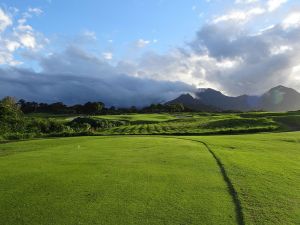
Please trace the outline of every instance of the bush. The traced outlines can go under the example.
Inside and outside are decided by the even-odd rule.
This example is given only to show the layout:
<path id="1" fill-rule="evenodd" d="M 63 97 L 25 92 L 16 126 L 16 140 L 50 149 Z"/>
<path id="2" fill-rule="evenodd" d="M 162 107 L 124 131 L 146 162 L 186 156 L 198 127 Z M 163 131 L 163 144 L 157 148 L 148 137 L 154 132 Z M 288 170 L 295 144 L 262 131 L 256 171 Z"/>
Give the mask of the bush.
<path id="1" fill-rule="evenodd" d="M 78 131 L 79 130 L 84 131 L 88 131 L 92 129 L 95 130 L 99 130 L 107 128 L 115 127 L 125 125 L 129 123 L 125 121 L 117 121 L 101 119 L 97 119 L 90 117 L 78 117 L 76 118 L 67 124 L 72 128 L 73 128 Z M 87 126 L 88 124 L 90 127 L 90 128 Z"/>
<path id="2" fill-rule="evenodd" d="M 4 139 L 9 140 L 21 140 L 28 139 L 36 137 L 36 134 L 32 133 L 9 133 L 4 135 Z"/>
<path id="3" fill-rule="evenodd" d="M 25 130 L 28 132 L 41 133 L 45 133 L 62 132 L 66 130 L 67 130 L 71 129 L 65 125 L 61 122 L 58 121 L 54 119 L 48 119 L 34 118 L 26 121 L 26 126 Z"/>

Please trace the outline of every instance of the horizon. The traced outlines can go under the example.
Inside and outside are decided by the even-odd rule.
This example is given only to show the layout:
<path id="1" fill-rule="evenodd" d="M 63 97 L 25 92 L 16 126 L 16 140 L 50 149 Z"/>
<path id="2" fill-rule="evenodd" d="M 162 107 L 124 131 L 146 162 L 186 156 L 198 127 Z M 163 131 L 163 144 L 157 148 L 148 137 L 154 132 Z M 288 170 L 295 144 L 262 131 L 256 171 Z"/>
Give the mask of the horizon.
<path id="1" fill-rule="evenodd" d="M 147 105 L 143 104 L 144 105 L 132 105 L 118 106 L 106 104 L 105 102 L 100 99 L 94 101 L 78 102 L 73 103 L 69 104 L 61 101 L 40 102 L 32 101 L 22 98 L 17 98 L 14 96 L 4 96 L 4 98 L 6 97 L 10 97 L 15 98 L 16 101 L 20 101 L 23 100 L 28 103 L 33 102 L 40 104 L 44 103 L 49 104 L 62 103 L 67 106 L 70 107 L 78 105 L 83 105 L 86 103 L 90 102 L 95 103 L 95 102 L 99 103 L 103 103 L 105 107 L 127 108 L 136 107 L 140 109 L 146 107 L 147 107 L 153 104 L 166 104 L 169 102 L 171 102 L 177 98 L 183 95 L 189 95 L 197 100 L 198 98 L 195 94 L 209 90 L 220 92 L 223 96 L 228 97 L 235 98 L 243 96 L 252 97 L 256 97 L 260 98 L 261 97 L 265 94 L 271 91 L 271 90 L 280 88 L 291 89 L 299 93 L 300 96 L 300 92 L 292 88 L 287 87 L 283 85 L 278 85 L 276 86 L 271 88 L 267 90 L 260 95 L 252 95 L 244 94 L 233 96 L 224 94 L 223 92 L 216 89 L 210 88 L 200 88 L 196 89 L 196 92 L 188 92 L 182 93 L 178 96 L 175 97 L 175 99 L 166 99 L 165 101 L 159 102 L 152 102 Z"/>
<path id="2" fill-rule="evenodd" d="M 0 97 L 11 96 L 29 101 L 46 102 L 63 102 L 69 105 L 91 101 L 102 101 L 109 105 L 120 107 L 135 105 L 140 106 L 163 102 L 173 99 L 184 93 L 194 92 L 199 88 L 213 88 L 229 96 L 250 95 L 260 95 L 272 88 L 281 85 L 300 91 L 300 45 L 298 41 L 300 36 L 300 3 L 295 0 L 236 0 L 228 1 L 210 0 L 198 1 L 194 0 L 180 1 L 161 0 L 141 2 L 134 0 L 124 2 L 112 1 L 108 2 L 92 0 L 75 2 L 51 0 L 10 1 L 5 0 L 0 5 Z"/>

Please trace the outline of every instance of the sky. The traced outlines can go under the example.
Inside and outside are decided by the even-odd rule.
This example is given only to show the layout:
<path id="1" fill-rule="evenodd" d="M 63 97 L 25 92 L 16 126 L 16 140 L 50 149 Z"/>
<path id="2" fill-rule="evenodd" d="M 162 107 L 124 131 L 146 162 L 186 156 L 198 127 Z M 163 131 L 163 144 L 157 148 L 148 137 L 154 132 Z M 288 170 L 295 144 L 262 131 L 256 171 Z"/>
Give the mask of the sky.
<path id="1" fill-rule="evenodd" d="M 139 106 L 168 101 L 183 93 L 194 92 L 199 88 L 212 88 L 217 89 L 228 95 L 235 96 L 245 94 L 258 95 L 277 85 L 283 85 L 300 90 L 300 2 L 296 0 L 140 0 L 25 0 L 5 0 L 0 2 L 0 98 L 8 95 L 32 101 L 54 102 L 62 101 L 68 104 L 82 103 L 88 101 L 104 101 L 107 105 L 124 106 Z"/>

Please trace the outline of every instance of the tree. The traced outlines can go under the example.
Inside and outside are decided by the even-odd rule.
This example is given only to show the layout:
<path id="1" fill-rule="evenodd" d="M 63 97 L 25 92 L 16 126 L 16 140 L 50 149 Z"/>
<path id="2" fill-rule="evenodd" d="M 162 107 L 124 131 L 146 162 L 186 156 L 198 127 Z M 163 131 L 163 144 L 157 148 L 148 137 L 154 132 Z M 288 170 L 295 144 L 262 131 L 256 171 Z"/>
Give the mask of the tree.
<path id="1" fill-rule="evenodd" d="M 0 102 L 0 132 L 3 133 L 9 131 L 18 131 L 22 128 L 23 124 L 23 119 L 22 115 L 23 115 L 19 105 L 17 103 L 14 97 L 4 97 Z"/>
<path id="2" fill-rule="evenodd" d="M 8 97 L 4 97 L 1 101 L 1 104 L 6 107 L 10 108 L 11 110 L 18 111 L 20 108 L 16 101 L 17 100 L 13 97 L 7 96 Z"/>
<path id="3" fill-rule="evenodd" d="M 172 112 L 180 112 L 184 111 L 184 107 L 183 104 L 179 103 L 174 103 L 176 104 L 171 104 L 167 105 L 168 109 L 170 110 L 167 111 Z"/>
<path id="4" fill-rule="evenodd" d="M 89 114 L 97 114 L 101 113 L 101 112 L 104 107 L 104 103 L 100 102 L 87 102 L 83 107 L 83 109 L 84 113 Z"/>
<path id="5" fill-rule="evenodd" d="M 67 109 L 67 106 L 63 104 L 65 103 L 60 102 L 55 102 L 57 103 L 50 104 L 49 107 L 51 112 L 56 113 L 65 113 Z"/>
<path id="6" fill-rule="evenodd" d="M 26 102 L 26 101 L 22 99 L 18 101 L 18 105 L 19 105 L 23 113 L 27 114 L 28 113 L 32 113 L 36 112 L 39 107 L 39 104 L 35 102 Z"/>

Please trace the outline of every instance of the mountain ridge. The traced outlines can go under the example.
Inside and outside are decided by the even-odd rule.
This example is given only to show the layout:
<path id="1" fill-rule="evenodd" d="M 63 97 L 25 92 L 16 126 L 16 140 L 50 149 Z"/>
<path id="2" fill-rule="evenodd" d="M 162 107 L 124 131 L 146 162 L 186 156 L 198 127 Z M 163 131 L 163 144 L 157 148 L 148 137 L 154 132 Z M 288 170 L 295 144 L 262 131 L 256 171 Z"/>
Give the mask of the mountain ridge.
<path id="1" fill-rule="evenodd" d="M 234 97 L 228 96 L 217 90 L 211 88 L 203 89 L 204 88 L 198 89 L 195 93 L 191 93 L 196 97 L 194 97 L 190 94 L 182 94 L 177 98 L 166 103 L 166 104 L 179 103 L 183 104 L 187 108 L 192 109 L 198 111 L 225 111 L 229 110 L 238 111 L 245 111 L 260 110 L 280 112 L 281 111 L 289 111 L 300 110 L 300 93 L 295 90 L 291 88 L 286 87 L 282 85 L 279 85 L 270 89 L 263 94 L 259 96 L 246 95 L 246 94 Z"/>

